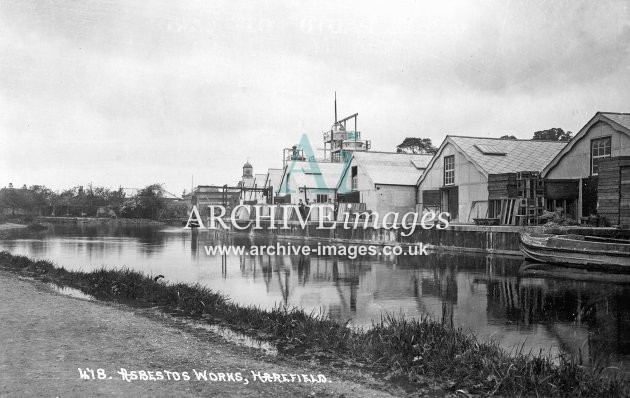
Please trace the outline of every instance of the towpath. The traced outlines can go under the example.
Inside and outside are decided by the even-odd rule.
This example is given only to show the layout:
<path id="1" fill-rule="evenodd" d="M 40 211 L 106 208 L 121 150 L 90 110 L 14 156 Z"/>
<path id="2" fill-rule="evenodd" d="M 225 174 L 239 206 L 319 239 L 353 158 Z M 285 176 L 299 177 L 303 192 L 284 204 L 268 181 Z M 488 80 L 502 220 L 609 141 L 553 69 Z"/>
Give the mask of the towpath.
<path id="1" fill-rule="evenodd" d="M 91 397 L 95 396 L 218 397 L 250 396 L 289 397 L 316 396 L 351 397 L 381 397 L 390 395 L 371 386 L 379 385 L 367 377 L 336 371 L 312 364 L 276 357 L 268 357 L 256 350 L 229 343 L 211 332 L 179 326 L 169 318 L 151 316 L 147 312 L 118 305 L 69 297 L 58 293 L 42 282 L 21 278 L 9 272 L 0 270 L 0 397 Z M 281 374 L 289 374 L 324 375 L 329 380 L 325 383 L 297 382 L 279 382 L 282 378 Z M 127 372 L 143 370 L 157 379 L 159 371 L 166 380 L 124 380 L 119 368 L 125 368 Z M 252 375 L 252 372 L 278 374 L 276 381 L 264 383 Z M 96 379 L 81 379 L 79 369 L 94 369 Z M 193 370 L 207 372 L 208 381 L 197 381 Z M 243 380 L 239 382 L 236 375 L 239 371 Z M 219 373 L 223 373 L 224 381 L 219 381 Z M 185 381 L 184 371 L 190 379 Z"/>

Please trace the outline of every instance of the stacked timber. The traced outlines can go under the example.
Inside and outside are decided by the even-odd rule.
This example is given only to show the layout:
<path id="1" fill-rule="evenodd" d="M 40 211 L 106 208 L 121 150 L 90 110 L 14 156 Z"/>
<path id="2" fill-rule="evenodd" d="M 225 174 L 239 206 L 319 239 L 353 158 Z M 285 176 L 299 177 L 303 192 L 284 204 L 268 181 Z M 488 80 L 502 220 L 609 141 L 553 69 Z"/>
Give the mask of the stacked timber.
<path id="1" fill-rule="evenodd" d="M 488 177 L 488 200 L 495 200 L 513 198 L 517 198 L 517 186 L 516 173 L 505 173 L 501 174 L 490 174 Z"/>
<path id="2" fill-rule="evenodd" d="M 543 214 L 545 207 L 545 188 L 544 181 L 541 177 L 539 172 L 535 171 L 523 171 L 517 173 L 516 177 L 517 183 L 517 192 L 519 199 L 519 208 L 518 215 L 519 219 L 519 224 L 524 225 L 538 225 L 540 222 L 540 218 Z"/>

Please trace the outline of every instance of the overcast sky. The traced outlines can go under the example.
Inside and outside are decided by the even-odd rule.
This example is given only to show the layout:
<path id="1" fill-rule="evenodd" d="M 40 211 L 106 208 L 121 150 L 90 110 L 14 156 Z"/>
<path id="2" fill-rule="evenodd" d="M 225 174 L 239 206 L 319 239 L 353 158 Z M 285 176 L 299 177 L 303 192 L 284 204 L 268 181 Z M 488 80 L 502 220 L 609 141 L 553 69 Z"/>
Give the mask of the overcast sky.
<path id="1" fill-rule="evenodd" d="M 554 127 L 577 132 L 598 110 L 630 112 L 630 15 L 628 2 L 586 1 L 407 2 L 273 1 L 90 1 L 0 0 L 0 186 L 41 184 L 57 189 L 90 184 L 111 187 L 141 187 L 157 182 L 176 195 L 196 184 L 236 184 L 248 159 L 258 174 L 282 166 L 282 148 L 296 144 L 307 133 L 314 147 L 322 148 L 321 135 L 334 121 L 333 95 L 337 90 L 339 117 L 359 112 L 358 127 L 377 151 L 392 151 L 407 136 L 431 138 L 437 146 L 447 134 L 492 137 L 510 134 L 529 139 L 534 131 Z"/>

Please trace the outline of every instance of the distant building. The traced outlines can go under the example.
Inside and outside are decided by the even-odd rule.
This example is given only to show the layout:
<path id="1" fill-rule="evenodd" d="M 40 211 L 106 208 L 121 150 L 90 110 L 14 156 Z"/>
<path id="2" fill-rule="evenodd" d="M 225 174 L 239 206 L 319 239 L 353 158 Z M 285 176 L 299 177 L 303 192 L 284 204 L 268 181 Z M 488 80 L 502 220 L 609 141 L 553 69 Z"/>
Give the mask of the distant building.
<path id="1" fill-rule="evenodd" d="M 565 147 L 566 142 L 560 142 L 525 140 L 506 140 L 490 138 L 453 136 L 447 136 L 417 183 L 419 208 L 450 212 L 452 222 L 471 223 L 474 218 L 484 218 L 488 216 L 489 193 L 488 181 L 489 176 L 526 171 L 539 172 Z"/>
<path id="2" fill-rule="evenodd" d="M 416 183 L 428 165 L 433 156 L 430 155 L 383 152 L 354 152 L 351 159 L 344 169 L 338 187 L 338 200 L 347 203 L 365 203 L 367 210 L 375 211 L 382 215 L 388 212 L 396 212 L 403 213 L 414 211 L 416 203 Z"/>
<path id="3" fill-rule="evenodd" d="M 252 165 L 248 162 L 246 162 L 243 167 L 243 172 L 242 179 L 237 183 L 237 187 L 241 187 L 241 195 L 240 199 L 246 204 L 251 204 L 266 203 L 267 200 L 263 189 L 265 186 L 267 178 L 267 174 L 254 174 Z"/>
<path id="4" fill-rule="evenodd" d="M 611 219 L 607 221 L 615 224 L 619 222 L 619 201 L 625 198 L 629 198 L 630 192 L 621 193 L 622 184 L 618 177 L 623 173 L 630 172 L 623 164 L 606 161 L 608 168 L 606 174 L 608 182 L 616 178 L 613 184 L 606 184 L 605 192 L 598 192 L 598 186 L 605 182 L 600 176 L 600 166 L 602 161 L 630 155 L 630 114 L 624 113 L 597 112 L 591 119 L 568 143 L 551 161 L 542 172 L 548 191 L 548 200 L 553 200 L 555 205 L 576 209 L 575 213 L 579 218 L 602 212 Z"/>
<path id="5" fill-rule="evenodd" d="M 249 187 L 253 186 L 254 182 L 253 166 L 248 162 L 246 162 L 243 166 L 242 171 L 243 169 L 242 177 L 240 181 L 239 181 L 237 185 L 240 186 Z"/>
<path id="6" fill-rule="evenodd" d="M 344 163 L 295 161 L 290 163 L 284 168 L 278 191 L 276 198 L 276 202 L 281 203 L 298 203 L 301 198 L 304 203 L 308 200 L 314 203 L 326 203 L 329 199 L 334 200 L 337 186 L 344 167 Z"/>
<path id="7" fill-rule="evenodd" d="M 240 204 L 241 189 L 237 187 L 224 187 L 199 185 L 195 187 L 191 193 L 183 196 L 185 201 L 189 198 L 189 205 L 191 209 L 193 205 L 196 205 L 201 213 L 202 216 L 207 216 L 207 209 L 209 205 L 222 206 L 226 208 L 227 214 L 231 211 L 231 209 Z"/>

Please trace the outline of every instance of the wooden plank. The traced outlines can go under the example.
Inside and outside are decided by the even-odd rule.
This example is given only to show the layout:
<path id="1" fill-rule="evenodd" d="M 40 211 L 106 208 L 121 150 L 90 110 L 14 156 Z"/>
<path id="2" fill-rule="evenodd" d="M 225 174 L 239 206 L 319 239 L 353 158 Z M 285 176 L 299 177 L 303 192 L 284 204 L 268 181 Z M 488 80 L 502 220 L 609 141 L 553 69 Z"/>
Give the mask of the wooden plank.
<path id="1" fill-rule="evenodd" d="M 511 202 L 511 215 L 510 224 L 512 225 L 516 225 L 517 217 L 516 217 L 519 213 L 519 212 L 521 201 L 517 199 L 512 199 Z"/>

